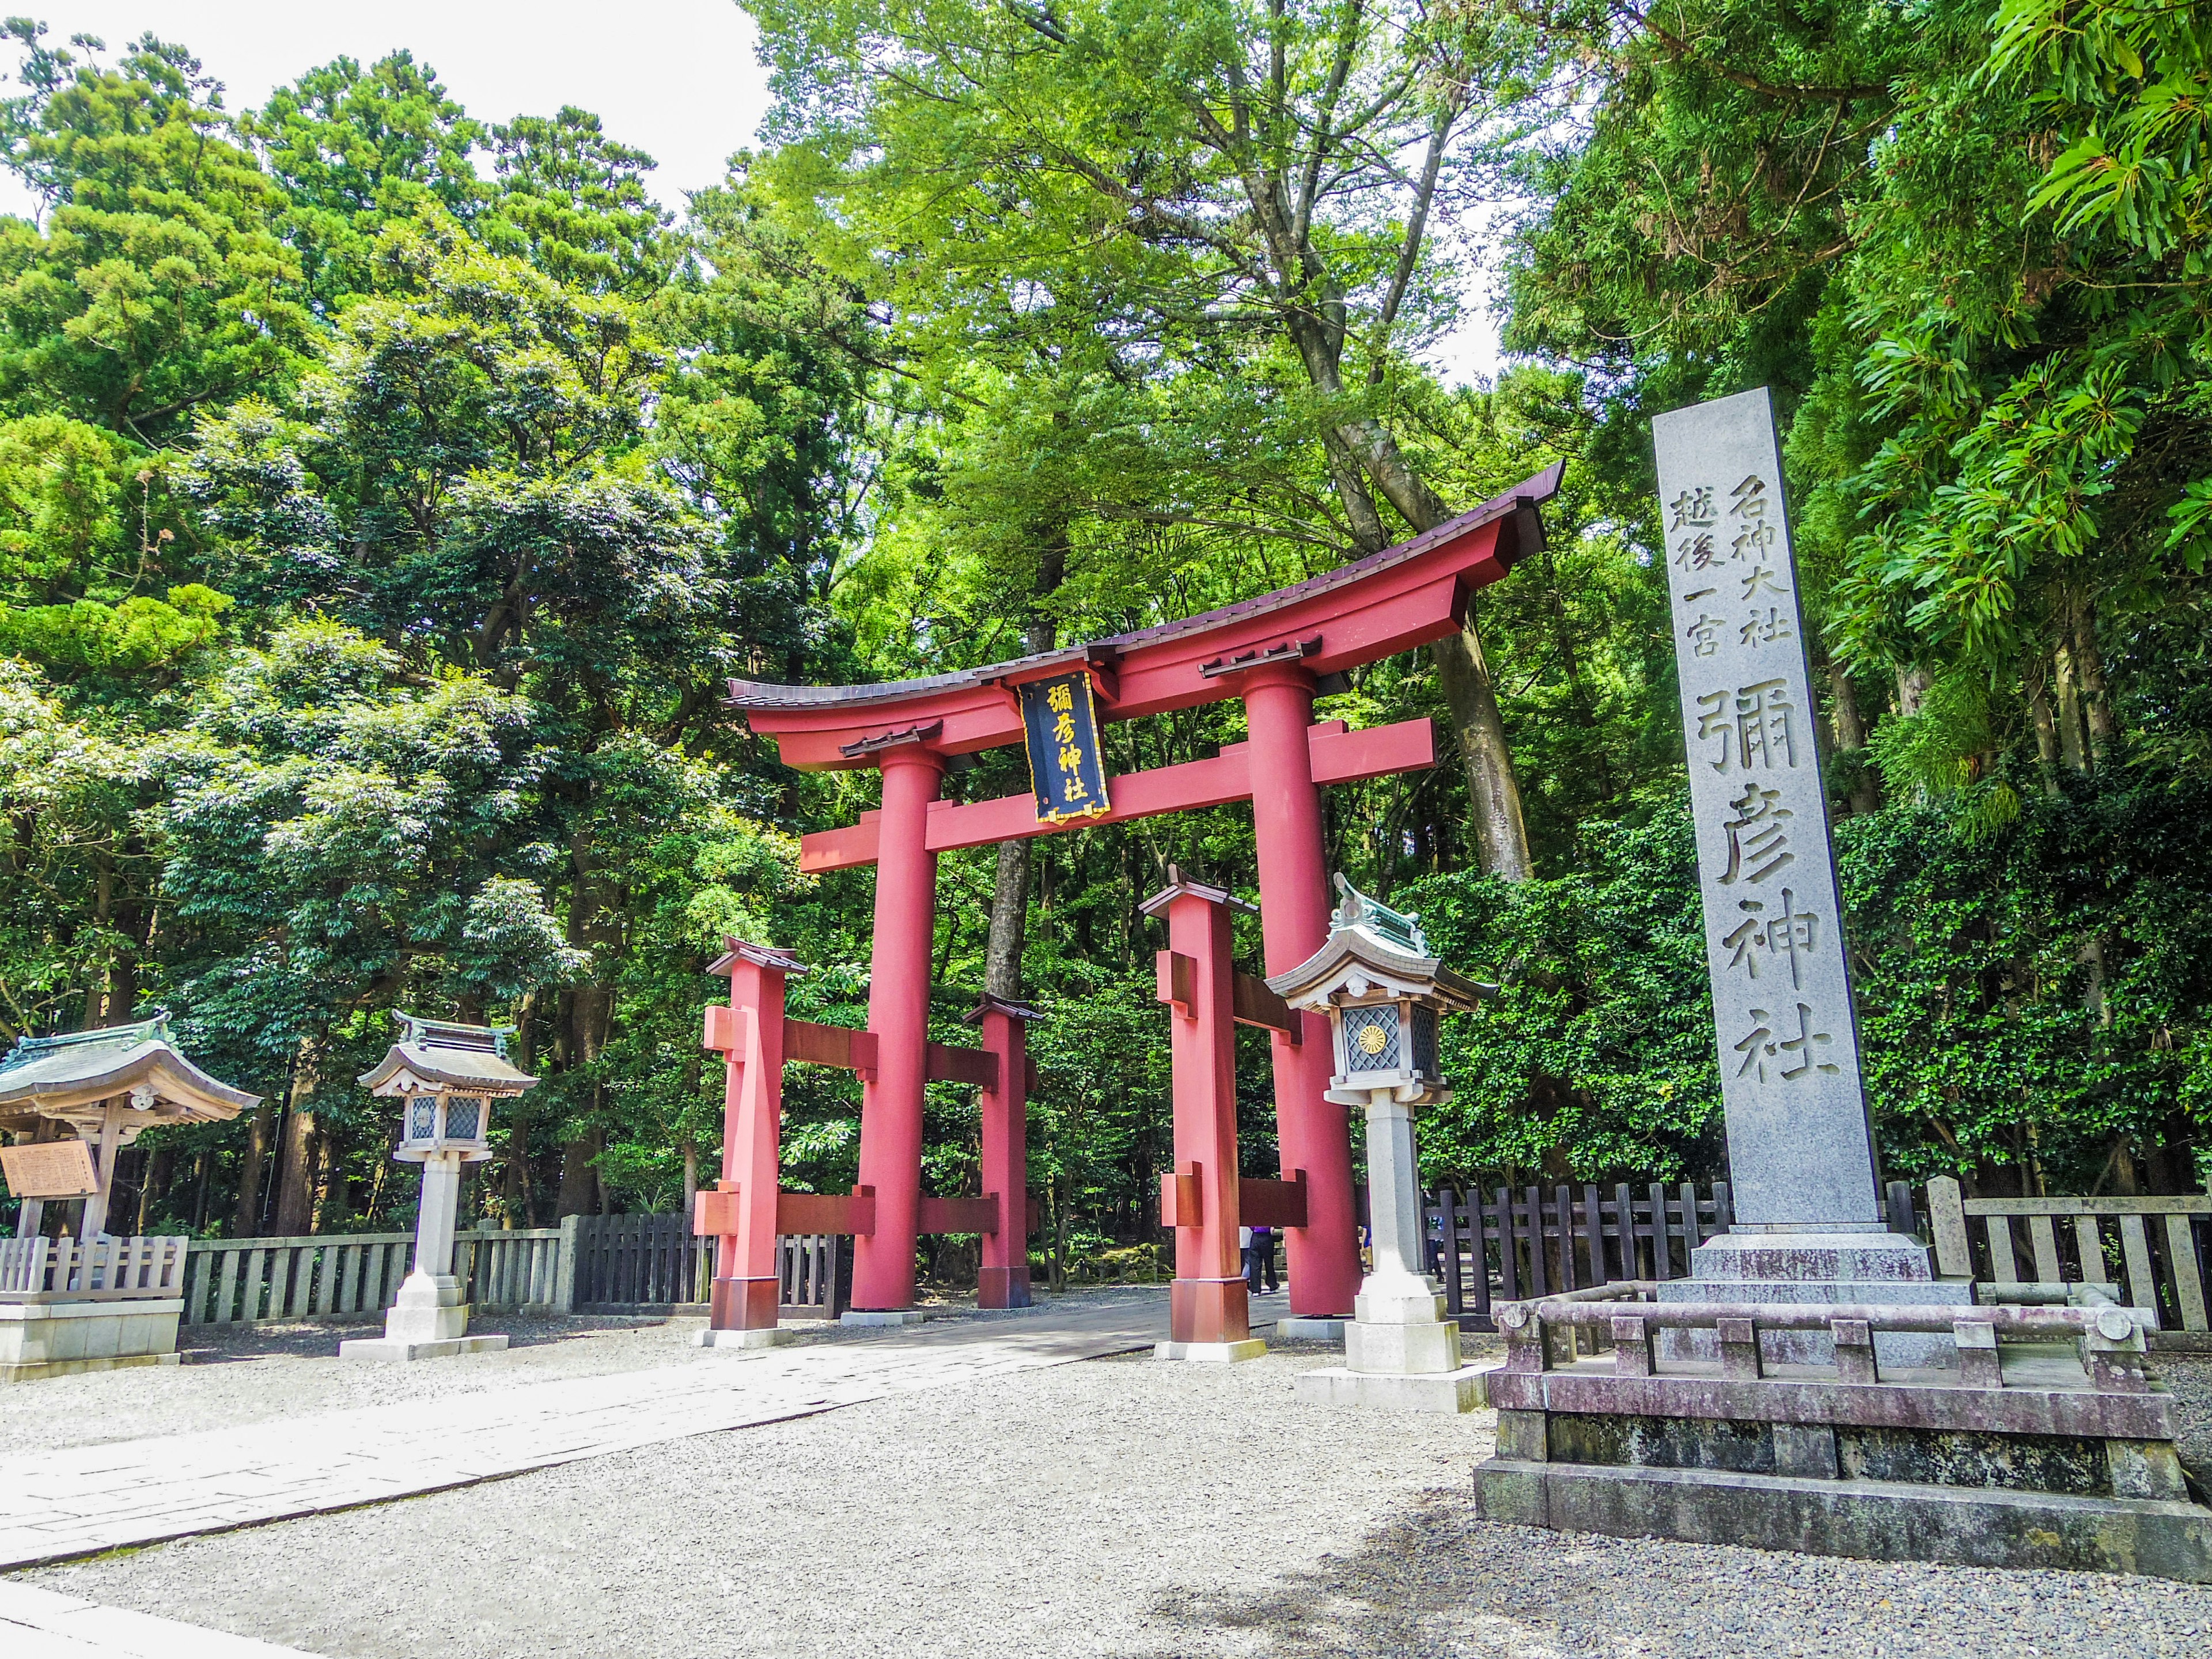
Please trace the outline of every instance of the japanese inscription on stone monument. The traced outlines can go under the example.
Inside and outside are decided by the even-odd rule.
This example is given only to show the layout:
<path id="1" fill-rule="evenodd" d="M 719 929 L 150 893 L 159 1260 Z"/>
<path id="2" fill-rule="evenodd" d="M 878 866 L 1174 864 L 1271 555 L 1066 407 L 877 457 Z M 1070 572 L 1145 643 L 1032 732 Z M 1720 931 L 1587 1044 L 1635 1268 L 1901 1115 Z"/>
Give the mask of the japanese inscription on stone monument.
<path id="1" fill-rule="evenodd" d="M 1739 1226 L 1801 1229 L 1865 1225 L 1876 1220 L 1871 1147 L 1820 764 L 1802 622 L 1768 392 L 1763 389 L 1658 416 L 1653 422 L 1671 603 L 1736 1215 Z"/>

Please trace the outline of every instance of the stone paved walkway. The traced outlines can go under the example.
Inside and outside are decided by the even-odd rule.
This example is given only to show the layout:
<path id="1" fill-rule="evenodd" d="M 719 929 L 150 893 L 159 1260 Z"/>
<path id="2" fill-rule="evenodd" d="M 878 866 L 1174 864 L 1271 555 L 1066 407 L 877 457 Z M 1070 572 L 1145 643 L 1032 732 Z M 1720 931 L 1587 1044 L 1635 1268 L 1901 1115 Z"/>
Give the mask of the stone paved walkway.
<path id="1" fill-rule="evenodd" d="M 23 1584 L 0 1581 L 0 1649 L 12 1659 L 308 1659 L 300 1650 L 125 1609 L 101 1607 L 88 1601 Z"/>
<path id="2" fill-rule="evenodd" d="M 714 1362 L 534 1384 L 437 1401 L 313 1414 L 204 1432 L 0 1458 L 0 1571 L 405 1497 L 692 1436 L 801 1416 L 903 1392 L 944 1387 L 1143 1347 L 1165 1335 L 1166 1302 L 1162 1298 L 1024 1315 L 950 1319 L 867 1339 L 713 1356 Z M 1279 1297 L 1255 1298 L 1255 1327 L 1286 1311 Z"/>

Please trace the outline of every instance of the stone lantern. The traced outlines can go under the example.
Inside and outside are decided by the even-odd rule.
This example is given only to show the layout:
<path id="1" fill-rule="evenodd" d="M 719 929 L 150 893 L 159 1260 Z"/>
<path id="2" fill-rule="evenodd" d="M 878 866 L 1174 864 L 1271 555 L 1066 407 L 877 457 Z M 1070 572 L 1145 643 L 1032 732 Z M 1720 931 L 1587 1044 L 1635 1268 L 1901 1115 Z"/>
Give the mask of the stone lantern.
<path id="1" fill-rule="evenodd" d="M 1446 1320 L 1441 1289 L 1424 1269 L 1424 1217 L 1413 1131 L 1416 1110 L 1451 1097 L 1437 1059 L 1437 1021 L 1472 1007 L 1495 988 L 1476 984 L 1428 955 L 1417 916 L 1389 908 L 1355 891 L 1340 874 L 1334 879 L 1342 898 L 1326 942 L 1313 957 L 1267 983 L 1291 1008 L 1325 1012 L 1330 1023 L 1335 1061 L 1326 1097 L 1365 1114 L 1372 1267 L 1363 1281 L 1345 1336 L 1347 1365 L 1303 1373 L 1296 1385 L 1302 1396 L 1322 1401 L 1462 1412 L 1481 1404 L 1479 1372 L 1461 1364 L 1458 1326 Z"/>
<path id="2" fill-rule="evenodd" d="M 404 1033 L 376 1068 L 359 1079 L 374 1096 L 401 1101 L 401 1135 L 393 1157 L 423 1166 L 414 1265 L 387 1314 L 384 1338 L 343 1341 L 339 1351 L 346 1358 L 400 1361 L 505 1348 L 506 1335 L 467 1335 L 469 1310 L 453 1265 L 460 1179 L 465 1165 L 489 1159 L 489 1119 L 494 1101 L 518 1097 L 538 1080 L 513 1067 L 505 1056 L 507 1030 L 396 1014 Z"/>

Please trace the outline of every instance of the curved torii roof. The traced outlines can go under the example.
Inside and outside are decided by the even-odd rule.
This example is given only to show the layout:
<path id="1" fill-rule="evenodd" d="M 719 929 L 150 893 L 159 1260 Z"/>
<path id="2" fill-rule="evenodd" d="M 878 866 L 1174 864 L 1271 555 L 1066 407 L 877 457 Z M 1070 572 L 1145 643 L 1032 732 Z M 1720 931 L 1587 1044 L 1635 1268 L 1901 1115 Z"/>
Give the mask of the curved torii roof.
<path id="1" fill-rule="evenodd" d="M 226 1121 L 259 1102 L 262 1097 L 231 1087 L 203 1071 L 177 1049 L 169 1036 L 166 1013 L 144 1021 L 41 1038 L 22 1037 L 0 1064 L 0 1128 L 26 1129 L 40 1117 L 98 1126 L 103 1102 L 122 1095 L 132 1100 L 125 1127 L 126 1139 L 155 1124 Z"/>
<path id="2" fill-rule="evenodd" d="M 776 737 L 784 763 L 806 770 L 865 767 L 885 738 L 916 738 L 943 754 L 969 753 L 1023 740 L 1012 685 L 1081 667 L 1091 672 L 1102 720 L 1127 719 L 1216 701 L 1235 694 L 1237 675 L 1270 662 L 1295 661 L 1318 678 L 1440 640 L 1461 623 L 1469 592 L 1498 579 L 1544 543 L 1539 506 L 1556 494 L 1564 464 L 1558 463 L 1510 490 L 1413 538 L 1291 586 L 1194 616 L 1091 642 L 945 675 L 862 685 L 799 686 L 732 679 L 727 706 L 744 712 L 755 732 Z"/>

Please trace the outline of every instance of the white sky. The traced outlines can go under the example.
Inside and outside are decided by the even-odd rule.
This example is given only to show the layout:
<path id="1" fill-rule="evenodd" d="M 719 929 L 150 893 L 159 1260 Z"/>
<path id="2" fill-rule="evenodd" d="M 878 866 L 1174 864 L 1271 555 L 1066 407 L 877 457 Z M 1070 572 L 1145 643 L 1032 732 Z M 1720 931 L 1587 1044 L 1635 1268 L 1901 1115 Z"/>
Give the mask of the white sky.
<path id="1" fill-rule="evenodd" d="M 307 0 L 17 0 L 10 7 L 47 23 L 49 46 L 81 33 L 101 37 L 111 57 L 147 29 L 188 47 L 226 88 L 225 104 L 234 111 L 262 104 L 273 88 L 342 54 L 368 64 L 402 46 L 431 67 L 470 114 L 490 123 L 574 104 L 599 114 L 608 134 L 655 157 L 654 193 L 680 212 L 684 192 L 717 182 L 727 155 L 750 143 L 768 106 L 766 72 L 756 58 L 757 29 L 733 0 L 369 0 L 335 5 Z M 1495 327 L 1484 314 L 1436 354 L 1454 378 L 1497 368 Z M 0 213 L 31 213 L 33 201 L 12 178 L 0 173 Z M 9 80 L 17 57 L 5 58 Z"/>

